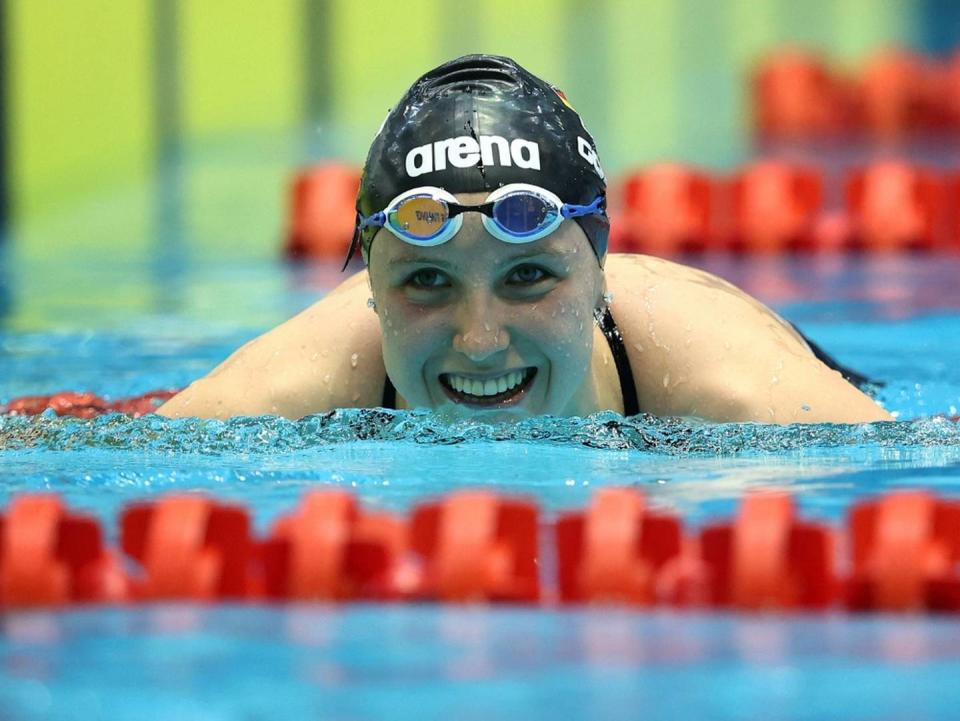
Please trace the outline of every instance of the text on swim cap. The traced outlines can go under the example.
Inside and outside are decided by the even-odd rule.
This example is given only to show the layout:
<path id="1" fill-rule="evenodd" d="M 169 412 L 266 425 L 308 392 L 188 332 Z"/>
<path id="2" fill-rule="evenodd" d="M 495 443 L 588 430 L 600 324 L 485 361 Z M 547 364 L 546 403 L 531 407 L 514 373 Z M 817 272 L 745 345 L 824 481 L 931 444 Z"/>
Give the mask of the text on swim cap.
<path id="1" fill-rule="evenodd" d="M 405 160 L 405 169 L 409 177 L 415 177 L 428 173 L 445 170 L 448 164 L 456 168 L 464 168 L 481 164 L 485 166 L 515 166 L 527 169 L 540 170 L 540 156 L 538 143 L 518 138 L 510 141 L 500 136 L 486 136 L 482 135 L 477 138 L 469 136 L 461 136 L 437 141 L 416 147 L 409 151 Z"/>
<path id="2" fill-rule="evenodd" d="M 582 137 L 578 136 L 578 153 L 589 163 L 590 163 L 600 178 L 605 181 L 605 175 L 600 165 L 596 152 L 588 141 Z"/>

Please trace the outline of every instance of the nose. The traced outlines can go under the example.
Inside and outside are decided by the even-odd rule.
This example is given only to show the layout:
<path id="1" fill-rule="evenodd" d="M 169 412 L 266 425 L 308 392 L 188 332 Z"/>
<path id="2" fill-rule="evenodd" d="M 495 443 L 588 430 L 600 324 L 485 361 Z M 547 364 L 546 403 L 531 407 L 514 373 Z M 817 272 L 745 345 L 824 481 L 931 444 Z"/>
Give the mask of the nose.
<path id="1" fill-rule="evenodd" d="M 495 302 L 473 296 L 467 299 L 458 313 L 458 329 L 453 338 L 453 346 L 454 350 L 467 356 L 472 362 L 479 363 L 510 347 L 510 336 L 498 315 Z"/>

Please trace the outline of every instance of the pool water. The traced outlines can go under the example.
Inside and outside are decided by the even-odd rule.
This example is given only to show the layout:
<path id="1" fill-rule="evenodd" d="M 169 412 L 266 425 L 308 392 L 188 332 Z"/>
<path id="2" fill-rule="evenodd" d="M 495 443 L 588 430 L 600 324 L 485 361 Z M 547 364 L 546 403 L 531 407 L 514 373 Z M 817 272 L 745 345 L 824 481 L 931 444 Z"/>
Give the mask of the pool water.
<path id="1" fill-rule="evenodd" d="M 748 616 L 600 610 L 362 606 L 223 607 L 168 605 L 143 608 L 9 613 L 0 620 L 0 719 L 138 719 L 437 718 L 903 719 L 955 718 L 960 696 L 960 624 L 946 617 Z M 224 422 L 112 416 L 88 421 L 48 416 L 0 419 L 0 504 L 21 491 L 53 490 L 102 520 L 112 536 L 117 512 L 126 502 L 169 491 L 199 490 L 245 503 L 261 531 L 311 487 L 349 487 L 367 507 L 403 511 L 419 501 L 456 488 L 484 486 L 532 497 L 548 512 L 582 506 L 597 487 L 628 484 L 644 490 L 655 504 L 681 513 L 689 526 L 732 513 L 746 489 L 789 488 L 806 516 L 840 523 L 852 501 L 896 488 L 925 487 L 960 496 L 960 429 L 945 416 L 960 413 L 960 258 L 899 257 L 691 258 L 768 302 L 840 361 L 885 383 L 876 393 L 898 422 L 863 426 L 798 426 L 716 425 L 602 413 L 588 419 L 536 419 L 516 426 L 444 425 L 425 413 L 346 411 L 291 421 L 267 417 Z M 110 398 L 187 384 L 250 338 L 310 304 L 341 278 L 333 265 L 293 267 L 277 262 L 184 262 L 171 267 L 106 259 L 32 262 L 7 258 L 0 270 L 0 404 L 18 395 L 85 389 Z"/>

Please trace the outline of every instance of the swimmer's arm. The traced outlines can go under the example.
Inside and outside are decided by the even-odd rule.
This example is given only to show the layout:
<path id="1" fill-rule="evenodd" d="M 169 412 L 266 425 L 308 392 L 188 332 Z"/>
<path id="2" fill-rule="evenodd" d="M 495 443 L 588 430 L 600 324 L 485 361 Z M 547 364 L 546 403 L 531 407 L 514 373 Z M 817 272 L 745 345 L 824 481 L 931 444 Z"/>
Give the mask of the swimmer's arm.
<path id="1" fill-rule="evenodd" d="M 706 345 L 701 356 L 692 360 L 689 385 L 675 385 L 673 396 L 668 402 L 676 410 L 686 410 L 680 415 L 690 415 L 720 421 L 786 424 L 797 423 L 856 423 L 893 420 L 891 416 L 875 402 L 814 356 L 803 341 L 795 336 L 791 328 L 782 326 L 778 316 L 737 313 L 723 325 L 727 330 L 716 334 Z M 670 396 L 670 387 L 662 389 L 661 398 Z"/>
<path id="2" fill-rule="evenodd" d="M 270 414 L 293 418 L 343 407 L 367 407 L 380 405 L 384 377 L 379 324 L 375 315 L 365 304 L 369 293 L 363 272 L 343 283 L 320 301 L 290 320 L 241 347 L 208 375 L 196 381 L 157 410 L 160 415 L 175 417 L 229 418 L 233 416 Z"/>
<path id="3" fill-rule="evenodd" d="M 814 357 L 784 356 L 773 349 L 758 347 L 754 356 L 735 362 L 723 363 L 703 373 L 697 384 L 691 385 L 692 395 L 681 391 L 674 400 L 678 410 L 687 409 L 683 414 L 721 421 L 787 424 L 796 423 L 857 423 L 893 420 L 888 412 L 833 370 Z"/>

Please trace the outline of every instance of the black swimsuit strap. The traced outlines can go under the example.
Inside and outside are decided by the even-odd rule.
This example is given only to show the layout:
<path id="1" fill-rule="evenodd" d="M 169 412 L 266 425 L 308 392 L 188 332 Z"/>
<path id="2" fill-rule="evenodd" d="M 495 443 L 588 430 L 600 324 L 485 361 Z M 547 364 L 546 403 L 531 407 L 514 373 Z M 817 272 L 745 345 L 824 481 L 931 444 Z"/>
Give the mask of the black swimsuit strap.
<path id="1" fill-rule="evenodd" d="M 388 409 L 396 409 L 396 390 L 389 377 L 390 376 L 386 376 L 383 392 L 381 407 Z"/>
<path id="2" fill-rule="evenodd" d="M 609 345 L 618 373 L 623 398 L 624 412 L 625 417 L 639 414 L 639 407 L 637 393 L 630 364 L 623 341 L 622 335 L 608 308 L 597 318 L 599 326 Z M 396 409 L 396 389 L 387 375 L 384 385 L 382 403 L 382 408 Z"/>
<path id="3" fill-rule="evenodd" d="M 623 414 L 628 417 L 636 415 L 640 412 L 637 392 L 630 363 L 623 340 L 622 334 L 607 306 L 602 313 L 597 315 L 598 324 L 608 343 L 618 372 L 624 408 Z"/>

